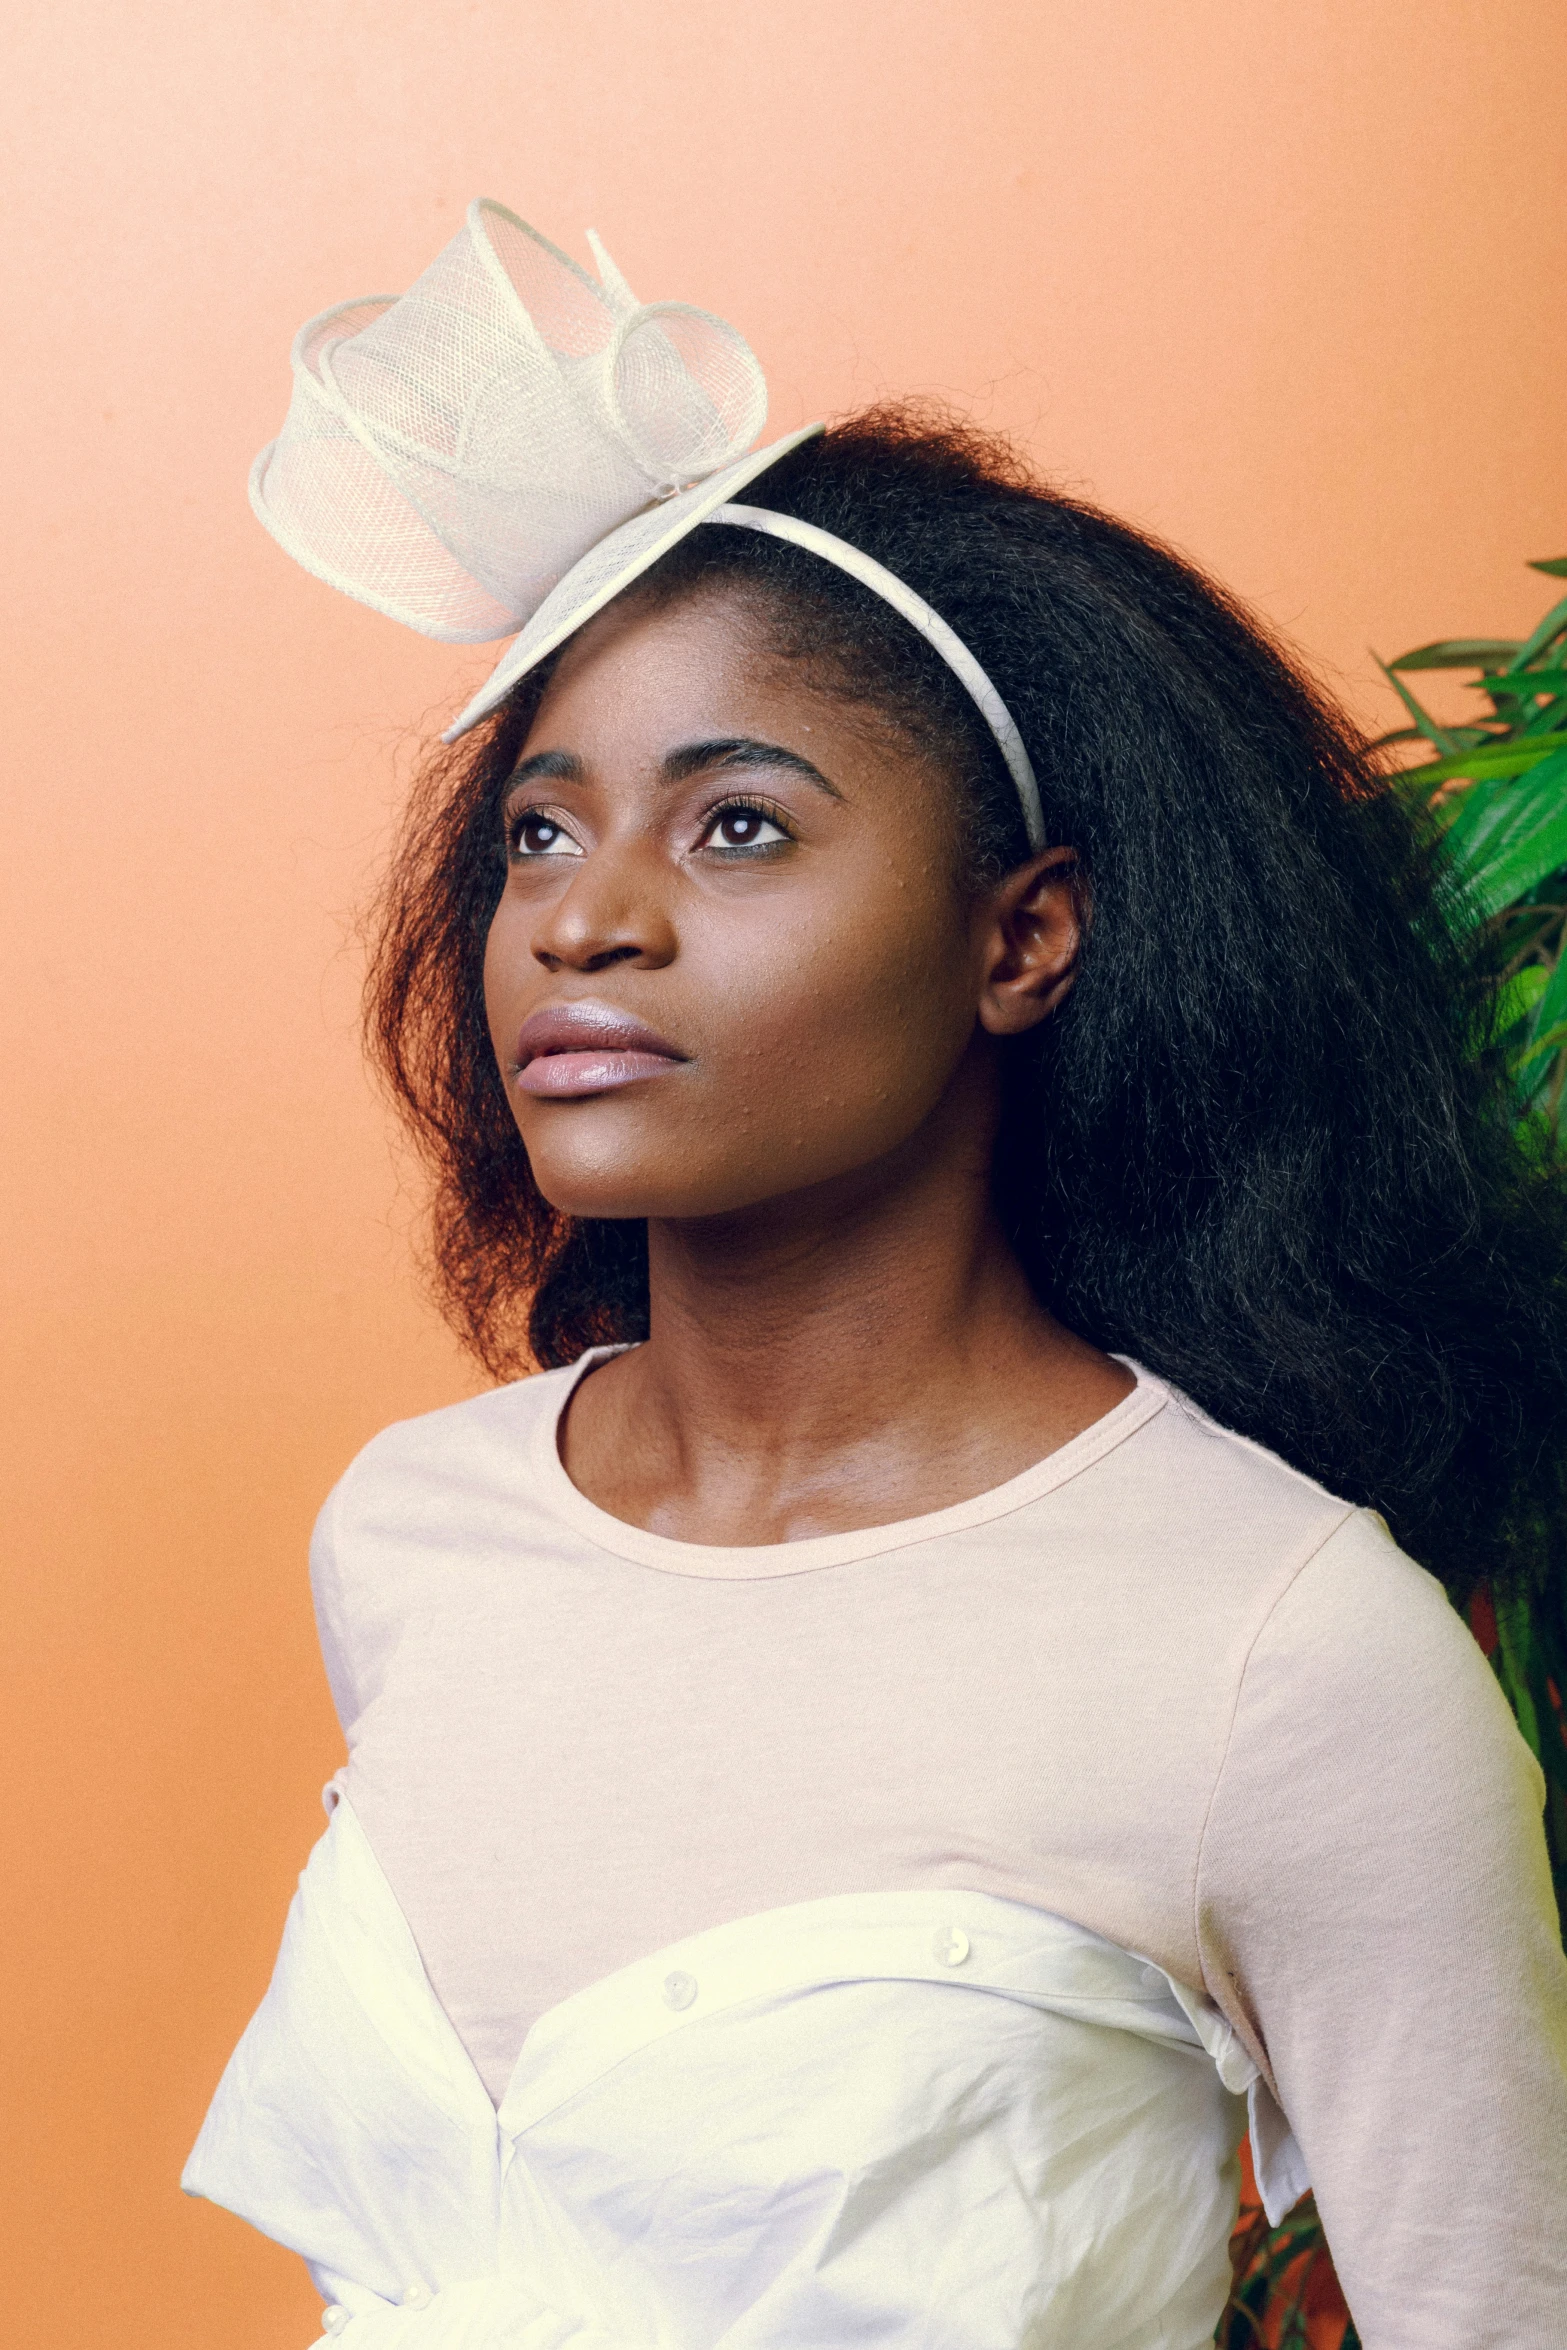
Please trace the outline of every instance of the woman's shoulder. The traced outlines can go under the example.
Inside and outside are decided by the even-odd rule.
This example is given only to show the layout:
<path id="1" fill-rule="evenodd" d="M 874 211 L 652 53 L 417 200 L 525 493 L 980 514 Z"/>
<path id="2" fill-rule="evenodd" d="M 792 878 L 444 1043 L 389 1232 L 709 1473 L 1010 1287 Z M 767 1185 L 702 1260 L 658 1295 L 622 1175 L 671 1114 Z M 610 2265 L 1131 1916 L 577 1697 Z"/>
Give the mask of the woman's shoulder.
<path id="1" fill-rule="evenodd" d="M 553 1444 L 555 1420 L 572 1371 L 542 1372 L 390 1425 L 371 1439 L 351 1461 L 319 1511 L 310 1546 L 310 1579 L 324 1659 L 344 1727 L 360 1712 L 408 1617 L 503 1554 L 515 1561 L 518 1527 L 531 1513 L 540 1481 L 540 1447 Z"/>
<path id="2" fill-rule="evenodd" d="M 1139 1385 L 1121 1441 L 1108 1445 L 1080 1485 L 1074 1506 L 1101 1541 L 1138 1561 L 1152 1589 L 1203 1613 L 1231 1639 L 1248 1638 L 1309 1559 L 1357 1514 L 1354 1501 L 1335 1493 L 1260 1442 L 1221 1423 L 1170 1381 L 1136 1363 Z"/>
<path id="3" fill-rule="evenodd" d="M 1258 1620 L 1252 1677 L 1274 1656 L 1297 1692 L 1306 1673 L 1314 1671 L 1343 1689 L 1348 1679 L 1393 1663 L 1404 1676 L 1416 1670 L 1470 1691 L 1494 1687 L 1494 1678 L 1441 1581 L 1400 1547 L 1382 1514 L 1335 1493 L 1266 1446 L 1222 1424 L 1168 1383 L 1159 1382 L 1168 1405 L 1139 1432 L 1141 1458 L 1127 1464 L 1150 1494 L 1161 1494 L 1170 1523 L 1208 1527 L 1216 1553 L 1231 1546 L 1269 1553 L 1277 1572 L 1265 1615 Z"/>
<path id="4" fill-rule="evenodd" d="M 1224 1423 L 1171 1381 L 1136 1363 L 1139 1389 L 1150 1392 L 1162 1406 L 1142 1423 L 1141 1474 L 1174 1481 L 1179 1492 L 1195 1496 L 1209 1495 L 1250 1509 L 1269 1505 L 1292 1516 L 1330 1526 L 1342 1522 L 1356 1507 L 1263 1443 Z"/>
<path id="5" fill-rule="evenodd" d="M 376 1508 L 389 1498 L 433 1480 L 448 1496 L 467 1479 L 484 1486 L 496 1477 L 515 1478 L 543 1424 L 553 1422 L 576 1368 L 569 1368 L 535 1373 L 423 1413 L 390 1423 L 369 1440 L 351 1460 L 327 1500 L 326 1511 L 338 1517 Z"/>
<path id="6" fill-rule="evenodd" d="M 1416 1740 L 1433 1761 L 1458 1744 L 1497 1739 L 1508 1752 L 1523 1745 L 1495 1675 L 1442 1582 L 1401 1548 L 1378 1512 L 1363 1507 L 1350 1512 L 1285 1588 L 1262 1628 L 1249 1663 L 1244 1699 L 1255 1722 L 1286 1716 L 1303 1732 L 1303 1717 L 1319 1706 L 1314 1734 L 1343 1737 L 1349 1724 L 1355 1737 L 1386 1748 L 1397 1736 Z"/>

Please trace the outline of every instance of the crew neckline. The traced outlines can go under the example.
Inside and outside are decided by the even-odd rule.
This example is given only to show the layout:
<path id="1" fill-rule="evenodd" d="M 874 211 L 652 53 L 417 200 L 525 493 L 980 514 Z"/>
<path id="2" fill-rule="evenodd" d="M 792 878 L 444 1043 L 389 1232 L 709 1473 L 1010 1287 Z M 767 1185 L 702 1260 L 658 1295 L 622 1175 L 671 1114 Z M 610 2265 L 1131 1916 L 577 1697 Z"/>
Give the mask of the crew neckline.
<path id="1" fill-rule="evenodd" d="M 1034 1503 L 1096 1464 L 1160 1412 L 1171 1399 L 1166 1385 L 1129 1356 L 1115 1355 L 1133 1374 L 1136 1384 L 1117 1404 L 1069 1441 L 1002 1484 L 935 1511 L 886 1523 L 779 1543 L 740 1546 L 686 1543 L 625 1522 L 594 1503 L 573 1484 L 560 1454 L 560 1424 L 578 1384 L 596 1366 L 629 1348 L 611 1345 L 591 1349 L 551 1378 L 559 1383 L 551 1407 L 540 1412 L 534 1426 L 531 1465 L 540 1491 L 555 1513 L 605 1552 L 662 1572 L 701 1579 L 748 1580 L 794 1576 L 911 1547 L 1005 1516 Z"/>

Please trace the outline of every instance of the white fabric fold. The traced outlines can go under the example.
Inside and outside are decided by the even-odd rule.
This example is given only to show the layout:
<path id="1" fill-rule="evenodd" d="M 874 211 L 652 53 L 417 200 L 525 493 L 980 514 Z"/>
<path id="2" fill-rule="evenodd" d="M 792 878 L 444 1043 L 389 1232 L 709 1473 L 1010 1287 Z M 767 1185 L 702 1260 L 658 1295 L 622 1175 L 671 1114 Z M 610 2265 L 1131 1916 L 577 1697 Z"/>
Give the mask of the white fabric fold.
<path id="1" fill-rule="evenodd" d="M 323 2329 L 315 2350 L 425 2350 L 663 2350 L 650 2336 L 637 2341 L 543 2306 L 523 2282 L 506 2276 L 459 2282 L 413 2305 L 393 2306 L 350 2287 L 323 2311 Z"/>
<path id="2" fill-rule="evenodd" d="M 859 2341 L 947 2350 L 1190 2350 L 1209 2342 L 1228 2287 L 1239 2137 L 1255 2068 L 1211 2003 L 1149 1962 L 1061 1919 L 988 1895 L 923 1891 L 831 1897 L 708 1929 L 575 1994 L 538 2020 L 496 2112 L 430 1988 L 409 1931 L 349 1803 L 340 1800 L 301 1880 L 272 1984 L 225 2074 L 183 2181 L 304 2254 L 336 2308 L 324 2338 L 361 2350 L 802 2350 Z"/>

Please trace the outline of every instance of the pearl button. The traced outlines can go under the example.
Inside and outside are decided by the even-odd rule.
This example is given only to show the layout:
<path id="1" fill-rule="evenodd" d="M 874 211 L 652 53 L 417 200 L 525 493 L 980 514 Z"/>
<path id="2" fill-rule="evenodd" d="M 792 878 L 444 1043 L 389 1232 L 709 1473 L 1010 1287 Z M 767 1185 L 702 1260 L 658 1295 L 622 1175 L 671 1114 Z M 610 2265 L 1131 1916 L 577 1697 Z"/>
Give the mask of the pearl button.
<path id="1" fill-rule="evenodd" d="M 690 2007 L 698 1996 L 698 1984 L 692 1975 L 682 1970 L 675 1970 L 666 1975 L 662 1988 L 662 1996 L 665 2004 L 673 2010 L 682 2011 Z"/>
<path id="2" fill-rule="evenodd" d="M 940 1964 L 950 1967 L 960 1966 L 969 1957 L 971 1945 L 968 1936 L 958 1927 L 946 1927 L 939 1930 L 933 1939 L 932 1948 L 934 1957 Z"/>
<path id="3" fill-rule="evenodd" d="M 429 2287 L 416 2280 L 405 2289 L 402 2299 L 404 2305 L 413 2308 L 420 2308 L 428 2304 L 432 2298 Z"/>
<path id="4" fill-rule="evenodd" d="M 324 2331 L 335 2336 L 345 2327 L 349 2320 L 349 2311 L 341 2305 L 334 2304 L 324 2308 L 322 2312 L 322 2323 Z"/>
<path id="5" fill-rule="evenodd" d="M 1145 1965 L 1141 1971 L 1141 1981 L 1150 1987 L 1163 1987 L 1165 1979 L 1160 1970 L 1152 1965 Z"/>

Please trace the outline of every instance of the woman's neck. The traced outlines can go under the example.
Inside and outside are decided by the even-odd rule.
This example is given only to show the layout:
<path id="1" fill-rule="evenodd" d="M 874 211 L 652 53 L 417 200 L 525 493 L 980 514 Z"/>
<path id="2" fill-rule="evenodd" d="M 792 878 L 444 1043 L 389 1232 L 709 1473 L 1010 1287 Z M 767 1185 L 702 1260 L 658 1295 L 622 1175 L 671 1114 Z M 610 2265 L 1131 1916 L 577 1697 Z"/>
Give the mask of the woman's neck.
<path id="1" fill-rule="evenodd" d="M 957 1503 L 1017 1475 L 1108 1411 L 1133 1385 L 1124 1368 L 1057 1324 L 1037 1302 L 993 1211 L 988 1176 L 995 1116 L 984 1095 L 959 1085 L 894 1160 L 734 1216 L 649 1224 L 651 1338 L 580 1385 L 561 1432 L 564 1463 L 578 1488 L 613 1515 L 676 1539 L 709 1544 L 769 1544 L 888 1522 Z"/>

